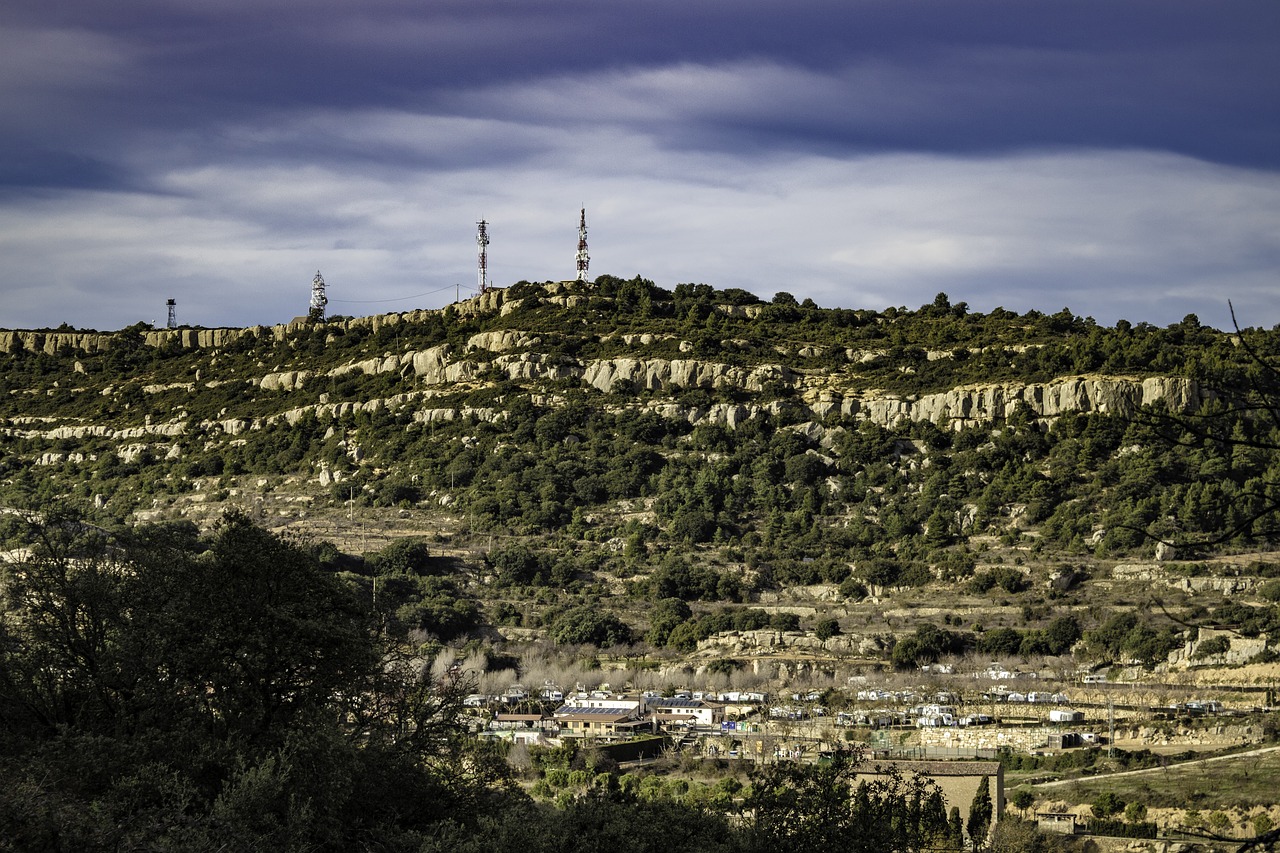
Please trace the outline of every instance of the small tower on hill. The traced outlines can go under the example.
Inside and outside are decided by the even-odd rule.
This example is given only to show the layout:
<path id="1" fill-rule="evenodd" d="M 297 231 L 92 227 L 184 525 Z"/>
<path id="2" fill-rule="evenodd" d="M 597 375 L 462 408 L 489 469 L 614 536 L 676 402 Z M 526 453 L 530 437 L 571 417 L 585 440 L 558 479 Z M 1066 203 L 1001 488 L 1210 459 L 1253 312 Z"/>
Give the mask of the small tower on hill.
<path id="1" fill-rule="evenodd" d="M 171 329 L 177 328 L 176 313 L 176 300 L 170 297 L 166 302 L 167 310 L 168 314 L 167 319 L 167 324 L 166 328 Z"/>
<path id="2" fill-rule="evenodd" d="M 325 292 L 325 281 L 318 270 L 312 282 L 312 290 L 308 315 L 309 320 L 315 322 L 323 322 L 325 318 L 325 310 L 328 301 Z"/>
<path id="3" fill-rule="evenodd" d="M 483 295 L 489 288 L 489 282 L 487 274 L 487 247 L 490 242 L 487 232 L 487 221 L 482 219 L 478 223 L 477 243 L 478 247 L 478 291 Z"/>
<path id="4" fill-rule="evenodd" d="M 577 282 L 587 282 L 588 278 L 589 257 L 587 239 L 587 227 L 585 219 L 585 207 L 582 207 L 580 216 L 578 248 L 576 257 L 577 275 Z"/>

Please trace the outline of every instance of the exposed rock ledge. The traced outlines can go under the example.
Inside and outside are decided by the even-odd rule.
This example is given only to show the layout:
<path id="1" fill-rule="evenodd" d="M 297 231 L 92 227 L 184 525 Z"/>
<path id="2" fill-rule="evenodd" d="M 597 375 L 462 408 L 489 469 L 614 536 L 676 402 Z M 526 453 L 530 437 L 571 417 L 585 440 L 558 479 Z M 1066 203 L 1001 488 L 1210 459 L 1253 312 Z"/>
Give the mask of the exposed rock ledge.
<path id="1" fill-rule="evenodd" d="M 838 406 L 844 414 L 860 415 L 883 425 L 912 421 L 950 422 L 955 424 L 986 423 L 1008 419 L 1022 406 L 1035 418 L 1053 418 L 1068 412 L 1132 415 L 1142 406 L 1162 401 L 1174 411 L 1187 411 L 1196 408 L 1205 394 L 1194 379 L 1170 377 L 1138 379 L 1096 377 L 1077 377 L 1027 385 L 1005 384 L 961 387 L 942 393 L 909 397 L 887 396 L 868 399 L 844 398 Z M 836 408 L 837 402 L 833 399 L 827 406 L 827 411 Z M 814 408 L 818 415 L 826 414 L 819 408 Z"/>
<path id="2" fill-rule="evenodd" d="M 399 372 L 428 386 L 471 381 L 493 367 L 517 381 L 555 381 L 575 378 L 603 392 L 654 390 L 713 389 L 734 388 L 753 393 L 790 389 L 802 392 L 818 419 L 834 413 L 867 419 L 885 426 L 912 421 L 949 422 L 958 426 L 1002 421 L 1024 407 L 1033 418 L 1052 418 L 1068 412 L 1092 412 L 1131 415 L 1141 406 L 1161 401 L 1177 412 L 1194 409 L 1206 395 L 1195 380 L 1176 377 L 1139 378 L 1087 376 L 1026 385 L 1011 383 L 965 386 L 938 393 L 921 395 L 880 395 L 844 385 L 848 380 L 840 376 L 805 376 L 778 364 L 762 364 L 751 368 L 689 359 L 642 359 L 622 357 L 581 363 L 574 359 L 528 352 L 496 356 L 491 363 L 454 359 L 450 346 L 444 345 L 422 351 L 372 358 L 335 368 L 330 374 Z M 263 383 L 286 388 L 294 377 L 271 375 Z M 514 341 L 499 339 L 483 342 L 501 347 Z"/>
<path id="3" fill-rule="evenodd" d="M 1194 380 L 1175 378 L 1136 380 L 1108 378 L 1075 378 L 1028 386 L 998 385 L 963 388 L 918 398 L 893 396 L 844 397 L 829 388 L 805 396 L 815 420 L 801 426 L 811 438 L 822 441 L 827 432 L 820 421 L 833 412 L 890 427 L 911 420 L 929 420 L 956 428 L 1005 419 L 1024 405 L 1033 418 L 1052 418 L 1067 412 L 1101 412 L 1130 415 L 1141 405 L 1162 401 L 1179 410 L 1193 408 L 1202 394 Z M 417 377 L 425 386 L 472 380 L 491 366 L 501 369 L 514 381 L 581 379 L 585 382 L 622 377 L 650 384 L 641 387 L 721 387 L 741 381 L 744 390 L 755 390 L 768 380 L 803 382 L 807 379 L 770 365 L 749 370 L 701 362 L 617 359 L 594 363 L 584 370 L 571 361 L 535 354 L 497 356 L 491 364 L 448 360 L 448 347 L 438 347 L 431 350 L 349 364 L 334 370 L 335 375 L 355 371 L 377 373 L 396 371 Z M 232 417 L 201 425 L 232 435 L 282 421 L 293 424 L 309 411 L 322 418 L 342 418 L 359 411 L 396 410 L 420 405 L 422 391 L 360 401 L 324 402 L 292 408 L 273 416 L 246 420 Z M 781 403 L 716 403 L 702 407 L 653 400 L 644 406 L 665 418 L 719 424 L 731 429 L 765 412 L 778 413 Z M 0 433 L 53 439 L 99 436 L 121 440 L 152 436 L 178 436 L 186 432 L 186 423 L 180 420 L 125 429 L 86 424 L 51 426 L 44 429 L 3 429 Z M 472 416 L 491 421 L 500 416 L 493 410 L 464 408 L 436 408 L 415 412 L 414 419 L 422 423 Z M 259 383 L 263 389 L 285 391 L 301 388 L 310 376 L 306 371 L 267 374 Z"/>

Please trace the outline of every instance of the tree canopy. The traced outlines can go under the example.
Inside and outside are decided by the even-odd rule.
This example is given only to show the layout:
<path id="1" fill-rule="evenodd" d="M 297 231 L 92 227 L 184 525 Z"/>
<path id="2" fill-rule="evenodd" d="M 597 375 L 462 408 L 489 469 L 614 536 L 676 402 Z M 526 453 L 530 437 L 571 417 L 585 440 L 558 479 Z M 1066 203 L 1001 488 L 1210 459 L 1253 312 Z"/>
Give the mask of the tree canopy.
<path id="1" fill-rule="evenodd" d="M 0 793 L 0 849 L 218 849 L 345 850 L 371 834 L 391 838 L 414 834 L 505 785 L 505 768 L 459 739 L 455 719 L 464 683 L 431 682 L 409 649 L 384 638 L 356 590 L 319 566 L 312 552 L 255 526 L 244 515 L 230 514 L 205 538 L 188 525 L 153 526 L 111 533 L 56 511 L 32 520 L 28 530 L 29 557 L 5 566 L 0 634 L 0 775 L 8 781 Z"/>

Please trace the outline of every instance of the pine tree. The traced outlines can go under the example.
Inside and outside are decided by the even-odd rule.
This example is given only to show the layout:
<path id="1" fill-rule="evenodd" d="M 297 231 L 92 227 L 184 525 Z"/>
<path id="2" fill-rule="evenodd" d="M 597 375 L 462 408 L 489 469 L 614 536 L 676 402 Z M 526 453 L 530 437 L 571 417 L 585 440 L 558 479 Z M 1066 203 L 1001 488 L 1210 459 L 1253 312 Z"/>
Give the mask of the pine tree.
<path id="1" fill-rule="evenodd" d="M 977 792 L 970 807 L 966 827 L 973 848 L 976 852 L 985 844 L 993 812 L 993 806 L 990 791 L 990 785 L 988 776 L 984 776 L 980 779 Z"/>
<path id="2" fill-rule="evenodd" d="M 953 806 L 950 810 L 948 821 L 948 835 L 949 845 L 951 849 L 962 850 L 964 846 L 964 830 L 961 815 L 958 806 Z"/>

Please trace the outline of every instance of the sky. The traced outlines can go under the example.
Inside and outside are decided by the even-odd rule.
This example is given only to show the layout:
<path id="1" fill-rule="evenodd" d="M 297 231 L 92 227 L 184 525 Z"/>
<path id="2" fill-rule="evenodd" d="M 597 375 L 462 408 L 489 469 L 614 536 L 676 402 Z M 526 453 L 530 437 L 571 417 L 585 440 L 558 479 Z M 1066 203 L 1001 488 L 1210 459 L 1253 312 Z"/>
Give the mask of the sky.
<path id="1" fill-rule="evenodd" d="M 1230 328 L 1229 300 L 1242 327 L 1280 325 L 1280 4 L 1273 0 L 1071 0 L 162 0 L 7 0 L 0 8 L 0 327 L 117 329 L 139 321 L 166 324 L 166 299 L 175 299 L 178 323 L 208 327 L 282 323 L 306 312 L 316 270 L 326 279 L 330 314 L 361 315 L 440 307 L 477 288 L 476 221 L 488 220 L 491 283 L 573 279 L 580 207 L 587 211 L 592 275 L 643 276 L 668 289 L 683 281 L 812 299 L 824 308 L 920 307 L 941 292 L 975 310 L 1070 311 L 1110 326 L 1120 319 L 1166 326 L 1193 312 L 1207 325 Z"/>

